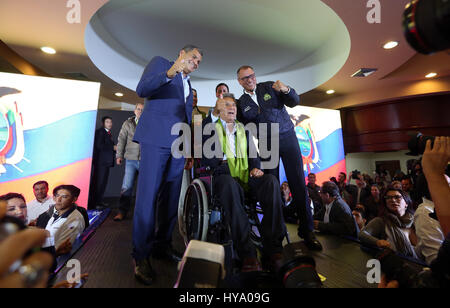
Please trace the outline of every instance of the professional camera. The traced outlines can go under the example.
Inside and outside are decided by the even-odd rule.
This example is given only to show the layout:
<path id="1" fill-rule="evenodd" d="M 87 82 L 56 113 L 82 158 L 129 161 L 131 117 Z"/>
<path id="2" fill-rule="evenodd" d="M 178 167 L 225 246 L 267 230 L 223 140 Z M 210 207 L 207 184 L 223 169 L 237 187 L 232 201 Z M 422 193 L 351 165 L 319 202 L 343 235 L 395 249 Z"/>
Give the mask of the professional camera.
<path id="1" fill-rule="evenodd" d="M 355 171 L 352 171 L 351 176 L 352 179 L 359 179 L 359 177 L 361 173 L 361 172 L 357 170 L 353 170 Z"/>
<path id="2" fill-rule="evenodd" d="M 450 48 L 450 1 L 446 0 L 412 0 L 406 7 L 403 17 L 403 25 L 405 36 L 409 44 L 417 51 L 423 54 L 428 54 L 444 50 Z"/>
<path id="3" fill-rule="evenodd" d="M 394 280 L 398 281 L 400 288 L 441 288 L 443 283 L 441 278 L 429 268 L 424 268 L 418 265 L 414 266 L 407 263 L 390 249 L 384 249 L 377 257 L 381 264 L 381 270 L 386 276 L 386 280 L 390 281 Z"/>
<path id="4" fill-rule="evenodd" d="M 421 155 L 424 153 L 427 141 L 431 139 L 431 146 L 433 146 L 435 138 L 434 136 L 425 136 L 421 133 L 419 132 L 417 133 L 412 135 L 412 136 L 408 143 L 408 147 L 410 151 L 410 152 L 406 153 L 406 155 L 410 155 L 415 156 Z"/>
<path id="5" fill-rule="evenodd" d="M 283 256 L 282 262 L 283 266 L 279 270 L 277 275 L 279 280 L 281 280 L 285 288 L 322 288 L 322 283 L 316 271 L 316 264 L 313 258 L 305 253 L 305 248 L 299 243 L 290 243 L 284 247 L 282 254 Z"/>

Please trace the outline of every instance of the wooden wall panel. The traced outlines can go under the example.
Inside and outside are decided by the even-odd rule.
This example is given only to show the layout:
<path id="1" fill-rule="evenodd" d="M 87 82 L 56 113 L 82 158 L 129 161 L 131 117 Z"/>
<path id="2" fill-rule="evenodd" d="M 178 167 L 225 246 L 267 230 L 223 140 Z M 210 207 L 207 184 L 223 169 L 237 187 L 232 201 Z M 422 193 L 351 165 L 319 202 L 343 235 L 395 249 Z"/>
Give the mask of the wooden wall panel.
<path id="1" fill-rule="evenodd" d="M 341 114 L 344 142 L 344 146 L 346 153 L 362 152 L 379 152 L 403 150 L 408 150 L 407 144 L 410 139 L 408 132 L 419 131 L 425 135 L 443 135 L 450 136 L 450 92 L 445 93 L 402 99 L 371 105 L 347 108 L 341 109 Z"/>

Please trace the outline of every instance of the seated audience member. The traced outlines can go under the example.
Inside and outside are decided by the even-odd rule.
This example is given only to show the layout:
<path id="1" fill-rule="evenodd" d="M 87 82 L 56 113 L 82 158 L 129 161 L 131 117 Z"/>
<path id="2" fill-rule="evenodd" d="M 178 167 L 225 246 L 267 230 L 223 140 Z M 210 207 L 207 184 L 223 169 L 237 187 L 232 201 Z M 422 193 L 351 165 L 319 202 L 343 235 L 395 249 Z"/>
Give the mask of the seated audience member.
<path id="1" fill-rule="evenodd" d="M 54 202 L 52 197 L 48 195 L 49 187 L 47 181 L 37 181 L 33 186 L 33 192 L 36 199 L 35 199 L 27 204 L 28 218 L 28 223 L 35 221 L 41 214 L 47 211 Z"/>
<path id="2" fill-rule="evenodd" d="M 369 222 L 374 218 L 378 216 L 382 206 L 381 193 L 379 187 L 375 184 L 371 186 L 371 195 L 365 200 L 364 205 L 367 218 L 368 223 Z"/>
<path id="3" fill-rule="evenodd" d="M 404 255 L 411 257 L 416 257 L 414 247 L 410 240 L 410 237 L 413 233 L 413 215 L 407 211 L 408 203 L 410 200 L 403 191 L 392 188 L 388 188 L 384 197 L 384 204 L 385 210 L 382 217 L 377 217 L 370 221 L 360 233 L 359 238 L 363 245 L 372 246 L 382 248 L 389 248 Z"/>
<path id="4" fill-rule="evenodd" d="M 398 190 L 402 190 L 402 185 L 400 181 L 399 181 L 396 180 L 392 182 L 389 186 L 393 188 Z"/>
<path id="5" fill-rule="evenodd" d="M 352 214 L 360 230 L 362 230 L 365 226 L 367 221 L 366 219 L 366 215 L 364 209 L 360 207 L 356 207 L 352 212 Z"/>
<path id="6" fill-rule="evenodd" d="M 280 188 L 281 192 L 283 209 L 283 215 L 286 222 L 294 224 L 298 223 L 298 217 L 297 210 L 295 206 L 295 203 L 292 202 L 293 200 L 291 192 L 289 186 L 287 181 L 283 182 Z"/>
<path id="7" fill-rule="evenodd" d="M 27 224 L 27 208 L 25 199 L 23 195 L 22 194 L 14 193 L 10 193 L 0 196 L 0 200 L 5 201 L 6 201 L 7 205 L 6 210 L 6 215 L 9 216 L 15 217 L 19 219 L 25 224 Z"/>
<path id="8" fill-rule="evenodd" d="M 77 206 L 75 203 L 80 195 L 80 189 L 73 185 L 60 185 L 53 190 L 53 197 L 55 204 L 46 212 L 40 215 L 37 221 L 36 226 L 43 229 L 46 229 L 49 233 L 47 240 L 43 247 L 53 252 L 54 248 L 56 256 L 70 252 L 73 244 L 78 236 L 85 230 L 85 220 L 82 214 L 77 210 Z"/>
<path id="9" fill-rule="evenodd" d="M 219 113 L 219 119 L 215 124 L 214 137 L 203 135 L 204 143 L 210 138 L 216 138 L 216 142 L 211 147 L 212 152 L 217 154 L 212 158 L 203 157 L 201 165 L 209 167 L 213 170 L 214 178 L 213 183 L 215 192 L 223 208 L 225 221 L 230 227 L 232 239 L 238 255 L 243 262 L 242 271 L 251 271 L 260 269 L 255 247 L 250 238 L 250 224 L 244 208 L 244 191 L 246 190 L 259 201 L 264 213 L 261 223 L 261 235 L 263 242 L 263 257 L 268 260 L 269 265 L 273 270 L 281 260 L 282 242 L 286 230 L 282 212 L 282 200 L 279 181 L 273 175 L 267 174 L 260 170 L 260 161 L 258 157 L 254 158 L 249 157 L 249 146 L 251 141 L 242 124 L 236 121 L 237 108 L 234 95 L 225 93 L 220 100 L 223 106 Z M 222 146 L 216 151 L 215 144 Z"/>
<path id="10" fill-rule="evenodd" d="M 422 174 L 417 177 L 417 188 L 419 189 L 423 202 L 418 207 L 414 215 L 414 225 L 417 238 L 416 253 L 421 258 L 429 265 L 437 256 L 440 248 L 445 238 L 439 222 L 435 214 L 435 206 L 432 199 L 425 176 Z"/>
<path id="11" fill-rule="evenodd" d="M 357 237 L 358 229 L 349 207 L 340 196 L 338 187 L 332 181 L 327 181 L 322 184 L 321 192 L 320 193 L 324 206 L 320 212 L 315 216 L 314 225 L 315 229 L 324 233 L 328 233 L 338 235 Z"/>
<path id="12" fill-rule="evenodd" d="M 308 194 L 313 203 L 314 207 L 314 214 L 317 214 L 321 209 L 323 205 L 322 204 L 322 200 L 320 196 L 320 186 L 316 184 L 316 176 L 313 172 L 308 175 L 308 182 L 307 186 Z"/>

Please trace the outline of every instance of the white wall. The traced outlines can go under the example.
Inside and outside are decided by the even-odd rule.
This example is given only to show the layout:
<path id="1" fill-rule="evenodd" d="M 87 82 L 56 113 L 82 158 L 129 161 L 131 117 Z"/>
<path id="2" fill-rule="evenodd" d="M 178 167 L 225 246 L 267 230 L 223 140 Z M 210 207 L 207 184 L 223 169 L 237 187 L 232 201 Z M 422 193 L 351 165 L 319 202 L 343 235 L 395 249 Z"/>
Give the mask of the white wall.
<path id="1" fill-rule="evenodd" d="M 398 151 L 394 152 L 390 152 L 376 153 L 372 152 L 366 153 L 351 153 L 346 155 L 346 166 L 347 174 L 356 169 L 362 172 L 373 176 L 376 169 L 376 161 L 384 161 L 399 160 L 400 162 L 401 171 L 406 174 L 407 172 L 407 167 L 406 162 L 411 159 L 418 159 L 420 156 L 410 156 L 405 154 L 409 151 Z"/>

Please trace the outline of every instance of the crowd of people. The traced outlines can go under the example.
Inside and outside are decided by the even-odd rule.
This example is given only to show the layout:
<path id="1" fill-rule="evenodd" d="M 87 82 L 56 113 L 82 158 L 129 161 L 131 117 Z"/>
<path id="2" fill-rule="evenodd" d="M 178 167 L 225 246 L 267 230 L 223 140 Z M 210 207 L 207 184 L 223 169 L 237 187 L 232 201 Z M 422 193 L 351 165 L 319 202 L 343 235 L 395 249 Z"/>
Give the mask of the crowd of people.
<path id="1" fill-rule="evenodd" d="M 241 260 L 241 271 L 259 271 L 263 267 L 276 272 L 281 262 L 282 241 L 286 233 L 285 221 L 298 224 L 298 234 L 310 250 L 323 250 L 313 231 L 352 238 L 364 245 L 382 249 L 387 248 L 407 257 L 419 259 L 432 266 L 448 255 L 448 236 L 450 229 L 448 201 L 450 192 L 448 182 L 443 183 L 445 166 L 450 159 L 450 138 L 436 138 L 434 146 L 428 145 L 421 164 L 416 164 L 410 176 L 396 174 L 392 179 L 387 171 L 379 172 L 373 180 L 369 175 L 354 171 L 348 176 L 343 172 L 318 186 L 315 174 L 310 173 L 306 184 L 300 147 L 291 121 L 285 106 L 293 107 L 299 104 L 299 97 L 294 90 L 280 81 L 257 83 L 255 71 L 251 66 L 243 65 L 237 70 L 237 79 L 243 90 L 241 97 L 236 99 L 226 84 L 219 84 L 216 88 L 217 101 L 213 111 L 207 116 L 196 108 L 196 96 L 190 84 L 189 74 L 197 69 L 203 57 L 203 51 L 196 46 L 188 45 L 179 51 L 178 59 L 173 62 L 161 57 L 154 57 L 145 70 L 137 87 L 137 94 L 146 99 L 146 104 L 136 104 L 135 115 L 124 122 L 116 146 L 111 133 L 112 119 L 105 116 L 95 136 L 91 193 L 89 199 L 89 208 L 104 209 L 103 196 L 111 166 L 125 162 L 125 171 L 116 221 L 124 220 L 131 209 L 133 186 L 138 172 L 139 176 L 133 222 L 133 258 L 135 262 L 135 277 L 144 284 L 152 284 L 155 274 L 151 262 L 151 258 L 162 258 L 177 262 L 181 260 L 181 254 L 173 249 L 171 242 L 179 205 L 190 174 L 187 170 L 197 164 L 208 168 L 214 176 L 214 191 L 225 213 L 224 222 L 228 225 L 237 254 Z M 72 185 L 61 185 L 53 189 L 53 198 L 48 195 L 49 185 L 44 181 L 39 181 L 32 186 L 37 199 L 27 204 L 22 194 L 10 193 L 0 197 L 0 219 L 6 215 L 14 217 L 29 229 L 0 240 L 0 253 L 8 253 L 8 261 L 0 261 L 0 286 L 7 285 L 9 277 L 18 273 L 26 278 L 25 285 L 40 285 L 44 270 L 52 266 L 47 257 L 36 255 L 40 262 L 25 262 L 17 269 L 11 270 L 10 266 L 20 253 L 38 245 L 55 257 L 70 252 L 75 240 L 89 224 L 86 211 L 76 204 L 80 189 Z M 211 136 L 215 138 L 219 155 L 211 158 L 205 155 L 196 163 L 191 157 L 178 158 L 173 155 L 171 147 L 177 136 L 172 134 L 172 123 L 190 123 L 194 114 L 201 115 L 202 127 L 209 125 L 214 128 L 210 136 L 203 135 L 203 147 Z M 253 139 L 243 127 L 249 123 L 264 124 L 279 123 L 279 158 L 283 161 L 287 182 L 280 184 L 278 166 L 267 167 L 268 159 L 249 155 Z M 247 215 L 243 209 L 245 200 L 249 195 L 261 204 L 264 214 L 261 223 L 263 264 L 258 260 L 256 250 L 250 239 L 250 227 Z M 18 251 L 8 252 L 11 247 L 22 246 Z M 270 140 L 275 137 L 270 132 L 264 136 Z M 29 239 L 19 244 L 25 235 Z M 257 131 L 258 138 L 262 138 L 262 132 Z"/>
<path id="2" fill-rule="evenodd" d="M 374 178 L 355 170 L 348 176 L 343 172 L 323 183 L 321 187 L 316 184 L 316 176 L 313 172 L 308 175 L 308 194 L 310 198 L 315 219 L 315 229 L 327 233 L 349 237 L 359 241 L 363 245 L 379 249 L 389 248 L 404 256 L 419 260 L 430 265 L 437 256 L 446 234 L 441 227 L 435 212 L 435 205 L 431 195 L 427 178 L 423 172 L 420 160 L 415 162 L 413 170 L 406 175 L 399 171 L 391 178 L 387 170 L 376 174 Z M 286 181 L 281 187 L 282 194 L 285 206 L 283 210 L 286 221 L 296 222 L 295 212 L 290 207 L 291 197 L 288 184 Z"/>

